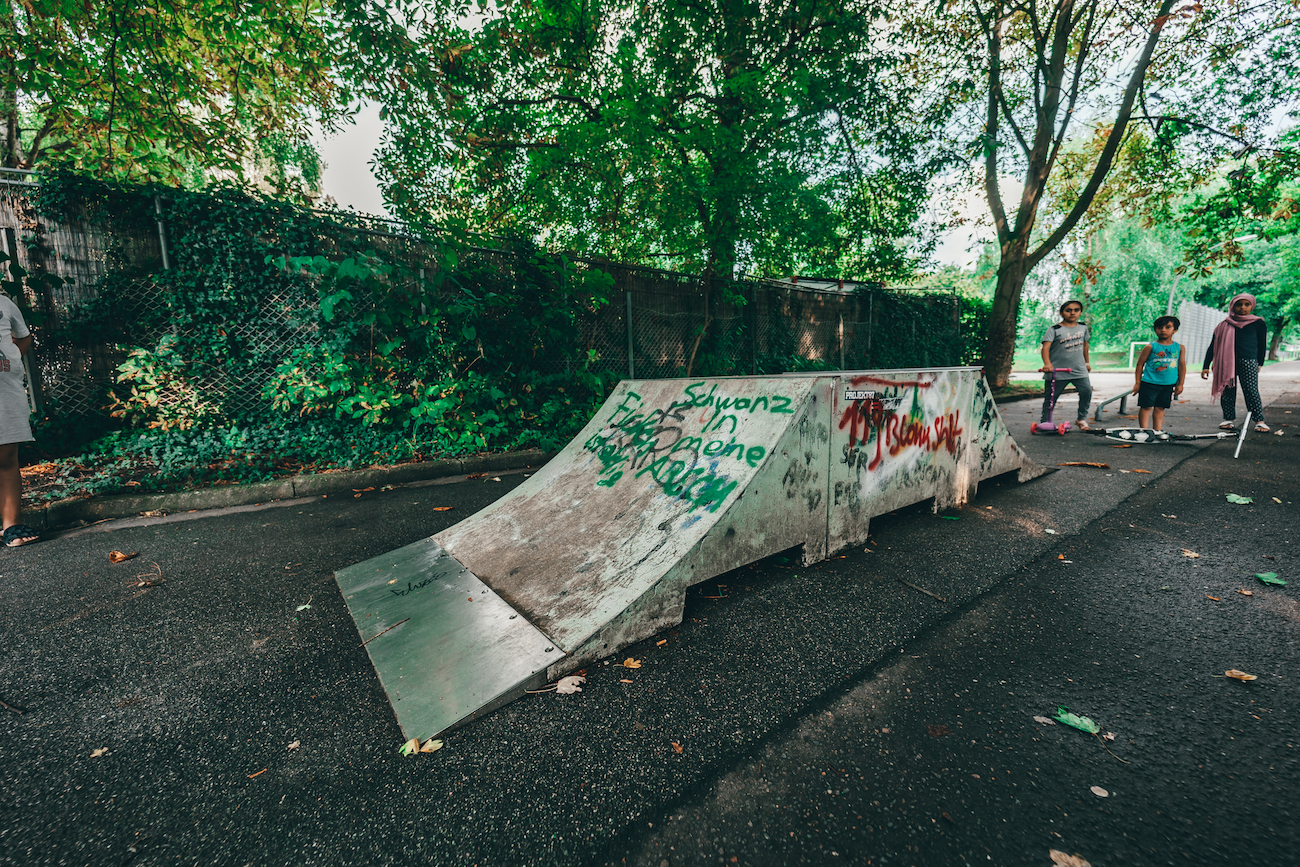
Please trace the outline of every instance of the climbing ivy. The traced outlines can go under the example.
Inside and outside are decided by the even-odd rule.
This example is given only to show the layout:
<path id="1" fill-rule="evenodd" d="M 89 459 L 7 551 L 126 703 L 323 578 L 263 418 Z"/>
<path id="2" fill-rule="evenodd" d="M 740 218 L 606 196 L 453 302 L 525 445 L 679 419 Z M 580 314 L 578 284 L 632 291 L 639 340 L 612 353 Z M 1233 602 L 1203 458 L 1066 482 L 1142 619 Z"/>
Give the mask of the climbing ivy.
<path id="1" fill-rule="evenodd" d="M 85 346 L 116 345 L 121 359 L 103 409 L 121 426 L 155 433 L 257 427 L 286 431 L 320 420 L 406 440 L 408 454 L 444 454 L 525 446 L 556 447 L 579 428 L 612 385 L 613 376 L 591 370 L 591 356 L 572 339 L 580 320 L 606 304 L 613 279 L 522 241 L 505 243 L 503 250 L 485 251 L 456 246 L 429 235 L 412 240 L 377 231 L 351 214 L 314 211 L 228 185 L 201 192 L 113 186 L 72 176 L 48 178 L 33 198 L 36 209 L 49 218 L 156 230 L 157 202 L 167 234 L 171 262 L 135 262 L 109 271 L 71 316 L 58 338 Z"/>

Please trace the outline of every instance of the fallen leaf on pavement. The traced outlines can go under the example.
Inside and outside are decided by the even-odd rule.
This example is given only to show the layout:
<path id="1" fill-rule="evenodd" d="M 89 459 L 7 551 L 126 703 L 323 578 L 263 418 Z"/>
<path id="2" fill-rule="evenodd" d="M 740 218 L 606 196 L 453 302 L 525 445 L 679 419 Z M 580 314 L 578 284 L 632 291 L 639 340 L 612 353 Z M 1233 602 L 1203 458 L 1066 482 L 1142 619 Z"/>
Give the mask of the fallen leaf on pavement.
<path id="1" fill-rule="evenodd" d="M 683 747 L 677 742 L 671 742 L 671 746 L 676 754 L 681 754 L 683 751 Z"/>
<path id="2" fill-rule="evenodd" d="M 1133 469 L 1132 471 L 1133 473 L 1148 474 L 1152 474 L 1152 471 L 1147 470 L 1143 469 Z"/>
<path id="3" fill-rule="evenodd" d="M 1205 594 L 1206 598 L 1216 602 L 1221 601 L 1220 597 L 1215 597 L 1208 594 Z"/>
<path id="4" fill-rule="evenodd" d="M 432 753 L 442 748 L 444 744 L 442 740 L 430 739 L 418 748 L 420 753 Z"/>
<path id="5" fill-rule="evenodd" d="M 1068 707 L 1064 706 L 1058 706 L 1058 711 L 1055 720 L 1090 734 L 1097 734 L 1100 730 L 1100 726 L 1090 719 L 1068 712 Z"/>
<path id="6" fill-rule="evenodd" d="M 411 755 L 417 753 L 420 748 L 420 742 L 418 738 L 411 738 L 402 745 L 399 749 L 399 753 L 403 755 Z"/>
<path id="7" fill-rule="evenodd" d="M 1225 676 L 1231 678 L 1243 681 L 1252 681 L 1258 679 L 1256 675 L 1252 675 L 1235 669 L 1225 671 Z"/>
<path id="8" fill-rule="evenodd" d="M 311 604 L 304 604 L 299 606 L 294 610 L 301 611 L 306 610 L 311 608 Z"/>
<path id="9" fill-rule="evenodd" d="M 112 550 L 108 556 L 111 563 L 118 563 L 126 561 L 138 556 L 138 552 L 124 553 L 117 550 Z"/>
<path id="10" fill-rule="evenodd" d="M 93 758 L 101 757 L 108 754 L 108 749 L 104 747 L 96 749 L 92 751 L 91 756 Z"/>
<path id="11" fill-rule="evenodd" d="M 1110 465 L 1106 463 L 1096 462 L 1074 461 L 1058 463 L 1058 466 L 1066 466 L 1089 467 L 1109 469 Z"/>
<path id="12" fill-rule="evenodd" d="M 1108 791 L 1098 786 L 1093 786 L 1089 788 L 1091 792 L 1099 797 L 1108 797 L 1109 795 Z"/>
<path id="13" fill-rule="evenodd" d="M 1241 496 L 1234 493 L 1229 493 L 1225 496 L 1228 502 L 1236 504 L 1248 504 L 1253 502 L 1253 498 Z"/>
<path id="14" fill-rule="evenodd" d="M 1194 559 L 1197 559 L 1201 556 L 1197 553 L 1185 548 L 1181 549 L 1183 556 Z"/>
<path id="15" fill-rule="evenodd" d="M 1054 725 L 1057 723 L 1053 719 L 1042 716 L 1037 715 L 1032 718 L 1037 722 L 1047 725 Z"/>
<path id="16" fill-rule="evenodd" d="M 1263 583 L 1273 585 L 1282 586 L 1286 586 L 1287 582 L 1279 578 L 1276 573 L 1270 572 L 1264 573 L 1256 573 L 1255 577 Z"/>
<path id="17" fill-rule="evenodd" d="M 1110 741 L 1114 741 L 1116 739 L 1116 735 L 1112 732 L 1107 732 L 1102 736 L 1104 740 Z"/>
<path id="18" fill-rule="evenodd" d="M 437 506 L 432 508 L 433 511 L 447 511 L 452 509 L 452 506 Z"/>
<path id="19" fill-rule="evenodd" d="M 1242 595 L 1247 596 L 1253 596 L 1253 591 L 1243 589 L 1239 589 L 1235 591 Z"/>
<path id="20" fill-rule="evenodd" d="M 622 664 L 625 668 L 635 669 L 640 668 L 642 663 L 634 658 L 626 658 Z"/>
<path id="21" fill-rule="evenodd" d="M 295 740 L 287 745 L 287 749 L 292 750 L 299 748 L 301 744 L 299 740 Z"/>
<path id="22" fill-rule="evenodd" d="M 1054 867 L 1091 867 L 1090 863 L 1081 857 L 1076 855 L 1070 855 L 1062 851 L 1053 849 L 1049 851 Z"/>
<path id="23" fill-rule="evenodd" d="M 586 677 L 578 675 L 571 675 L 562 678 L 558 681 L 555 692 L 562 695 L 567 695 L 582 692 L 581 684 L 586 682 Z"/>

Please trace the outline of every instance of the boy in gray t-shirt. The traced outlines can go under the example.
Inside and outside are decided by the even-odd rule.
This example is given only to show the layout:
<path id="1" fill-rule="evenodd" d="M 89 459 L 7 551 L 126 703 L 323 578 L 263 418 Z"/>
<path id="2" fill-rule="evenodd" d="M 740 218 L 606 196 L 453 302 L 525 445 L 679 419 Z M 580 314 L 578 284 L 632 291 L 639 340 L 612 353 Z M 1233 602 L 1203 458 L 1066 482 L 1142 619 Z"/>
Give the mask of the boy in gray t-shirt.
<path id="1" fill-rule="evenodd" d="M 1041 352 L 1045 377 L 1045 394 L 1040 421 L 1046 422 L 1052 407 L 1067 386 L 1073 384 L 1079 396 L 1076 426 L 1082 430 L 1090 430 L 1086 417 L 1091 403 L 1092 391 L 1089 375 L 1090 370 L 1089 347 L 1090 332 L 1087 325 L 1078 323 L 1083 310 L 1082 303 L 1076 300 L 1068 300 L 1060 308 L 1062 321 L 1046 329 L 1042 338 Z M 1054 381 L 1050 372 L 1056 370 Z"/>

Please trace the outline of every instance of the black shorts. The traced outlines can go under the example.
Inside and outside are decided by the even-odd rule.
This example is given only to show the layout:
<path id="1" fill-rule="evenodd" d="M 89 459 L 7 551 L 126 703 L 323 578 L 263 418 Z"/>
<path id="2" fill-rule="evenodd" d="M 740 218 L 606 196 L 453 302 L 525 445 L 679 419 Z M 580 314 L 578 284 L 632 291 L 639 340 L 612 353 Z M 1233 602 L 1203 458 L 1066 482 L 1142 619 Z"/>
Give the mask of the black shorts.
<path id="1" fill-rule="evenodd" d="M 1138 407 L 1143 408 L 1155 407 L 1162 408 L 1170 408 L 1174 389 L 1174 384 L 1164 385 L 1141 381 L 1138 396 Z"/>

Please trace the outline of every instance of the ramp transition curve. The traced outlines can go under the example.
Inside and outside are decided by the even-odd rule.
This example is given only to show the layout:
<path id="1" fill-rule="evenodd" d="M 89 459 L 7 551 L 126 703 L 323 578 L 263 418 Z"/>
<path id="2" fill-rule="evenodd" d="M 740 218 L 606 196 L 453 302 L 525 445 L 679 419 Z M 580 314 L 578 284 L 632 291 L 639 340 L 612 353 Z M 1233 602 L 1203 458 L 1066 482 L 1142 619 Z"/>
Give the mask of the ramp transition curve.
<path id="1" fill-rule="evenodd" d="M 867 539 L 870 518 L 933 497 L 936 510 L 961 505 L 973 495 L 980 480 L 1015 470 L 1022 482 L 1045 472 L 1011 439 L 978 367 L 622 382 L 577 437 L 537 473 L 491 506 L 432 537 L 342 570 L 335 575 L 406 737 L 429 737 L 681 621 L 687 587 L 783 550 L 802 545 L 805 564 Z"/>

